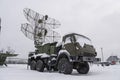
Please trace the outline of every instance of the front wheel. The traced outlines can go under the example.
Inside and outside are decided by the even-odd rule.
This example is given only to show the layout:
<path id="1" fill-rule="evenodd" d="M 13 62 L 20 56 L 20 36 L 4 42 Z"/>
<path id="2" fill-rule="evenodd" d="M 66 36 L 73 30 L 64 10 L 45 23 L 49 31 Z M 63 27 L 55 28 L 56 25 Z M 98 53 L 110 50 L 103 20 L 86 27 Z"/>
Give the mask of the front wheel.
<path id="1" fill-rule="evenodd" d="M 89 66 L 88 62 L 83 62 L 85 63 L 78 63 L 78 68 L 77 69 L 78 73 L 83 74 L 87 74 L 89 70 Z"/>
<path id="2" fill-rule="evenodd" d="M 59 61 L 58 65 L 58 69 L 59 73 L 70 74 L 72 73 L 73 66 L 72 65 L 68 60 L 69 59 L 63 58 L 62 57 Z"/>

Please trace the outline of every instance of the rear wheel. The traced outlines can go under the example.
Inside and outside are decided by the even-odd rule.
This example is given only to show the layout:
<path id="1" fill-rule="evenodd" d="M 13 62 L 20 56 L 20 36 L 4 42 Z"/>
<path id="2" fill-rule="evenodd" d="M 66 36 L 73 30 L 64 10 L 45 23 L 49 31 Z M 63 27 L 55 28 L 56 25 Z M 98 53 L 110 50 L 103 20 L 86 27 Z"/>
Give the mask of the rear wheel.
<path id="1" fill-rule="evenodd" d="M 36 64 L 36 70 L 42 72 L 44 71 L 44 64 L 42 60 L 38 60 Z"/>
<path id="2" fill-rule="evenodd" d="M 63 58 L 62 57 L 59 61 L 58 65 L 58 69 L 59 73 L 70 74 L 72 73 L 73 66 L 72 65 L 68 60 L 69 59 Z"/>
<path id="3" fill-rule="evenodd" d="M 36 70 L 36 63 L 33 59 L 30 64 L 30 69 L 32 70 Z"/>
<path id="4" fill-rule="evenodd" d="M 85 63 L 79 63 L 78 66 L 77 71 L 81 74 L 87 74 L 89 70 L 89 66 L 88 62 L 83 62 Z"/>

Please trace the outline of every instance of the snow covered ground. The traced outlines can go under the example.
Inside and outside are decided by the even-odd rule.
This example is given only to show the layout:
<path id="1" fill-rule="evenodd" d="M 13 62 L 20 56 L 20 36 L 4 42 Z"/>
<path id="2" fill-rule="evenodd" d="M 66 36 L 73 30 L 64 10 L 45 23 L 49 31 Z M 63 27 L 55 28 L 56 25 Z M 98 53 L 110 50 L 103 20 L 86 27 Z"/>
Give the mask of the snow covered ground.
<path id="1" fill-rule="evenodd" d="M 67 75 L 61 74 L 57 72 L 41 72 L 29 70 L 27 70 L 27 65 L 23 64 L 25 65 L 21 64 L 10 64 L 12 65 L 8 65 L 8 67 L 2 66 L 0 66 L 0 80 L 120 80 L 120 65 L 116 65 L 108 66 L 103 67 L 95 65 L 90 65 L 90 70 L 88 74 L 79 74 L 74 70 L 72 74 L 71 75 Z"/>

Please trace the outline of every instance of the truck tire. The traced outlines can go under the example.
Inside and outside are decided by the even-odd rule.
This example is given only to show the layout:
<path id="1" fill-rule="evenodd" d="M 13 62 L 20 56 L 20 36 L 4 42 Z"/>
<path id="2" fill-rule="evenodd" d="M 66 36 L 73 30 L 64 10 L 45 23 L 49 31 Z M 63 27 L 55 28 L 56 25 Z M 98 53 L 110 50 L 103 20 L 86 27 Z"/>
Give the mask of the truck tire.
<path id="1" fill-rule="evenodd" d="M 30 69 L 32 70 L 36 70 L 36 63 L 33 59 L 30 64 Z"/>
<path id="2" fill-rule="evenodd" d="M 78 65 L 77 72 L 81 74 L 87 74 L 89 70 L 89 66 L 88 62 L 83 62 L 85 63 L 79 63 Z"/>
<path id="3" fill-rule="evenodd" d="M 44 64 L 42 60 L 38 60 L 36 64 L 36 70 L 42 72 L 44 71 Z"/>
<path id="4" fill-rule="evenodd" d="M 58 63 L 58 69 L 59 73 L 70 74 L 72 73 L 73 68 L 72 64 L 68 61 L 69 60 L 65 58 L 61 58 Z"/>

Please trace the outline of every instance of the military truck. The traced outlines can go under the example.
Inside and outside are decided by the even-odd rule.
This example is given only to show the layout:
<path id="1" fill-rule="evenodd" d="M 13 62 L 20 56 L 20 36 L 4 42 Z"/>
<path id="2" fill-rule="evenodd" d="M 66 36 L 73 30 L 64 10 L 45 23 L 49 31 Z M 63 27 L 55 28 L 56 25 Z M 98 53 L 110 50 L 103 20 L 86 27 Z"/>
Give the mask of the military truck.
<path id="1" fill-rule="evenodd" d="M 34 52 L 30 52 L 28 56 L 28 65 L 29 65 L 31 70 L 36 70 L 42 72 L 45 70 L 52 71 L 52 70 L 54 71 L 58 71 L 59 73 L 70 74 L 72 73 L 73 69 L 75 69 L 79 72 L 77 73 L 83 74 L 87 74 L 89 71 L 89 62 L 93 62 L 98 58 L 95 58 L 97 54 L 95 49 L 91 43 L 91 40 L 87 37 L 86 36 L 75 33 L 72 33 L 68 34 L 64 36 L 63 35 L 62 42 L 60 43 L 56 42 L 52 43 L 47 43 L 41 46 L 36 46 L 36 50 Z"/>

